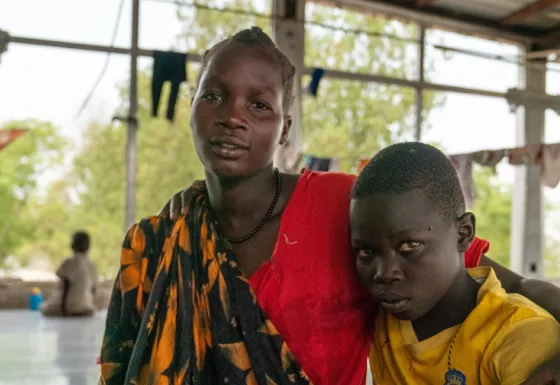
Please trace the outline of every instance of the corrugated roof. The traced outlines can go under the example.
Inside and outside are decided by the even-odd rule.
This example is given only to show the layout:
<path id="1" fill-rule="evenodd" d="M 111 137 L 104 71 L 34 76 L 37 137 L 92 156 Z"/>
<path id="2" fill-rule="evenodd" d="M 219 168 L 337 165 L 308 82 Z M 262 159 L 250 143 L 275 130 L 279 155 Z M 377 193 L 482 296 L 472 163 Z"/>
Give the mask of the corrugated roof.
<path id="1" fill-rule="evenodd" d="M 480 25 L 482 27 L 491 27 L 503 32 L 533 39 L 535 43 L 544 46 L 560 46 L 560 0 L 391 0 L 367 0 L 369 1 L 398 7 L 424 14 L 432 15 Z M 339 1 L 344 4 L 344 0 Z"/>

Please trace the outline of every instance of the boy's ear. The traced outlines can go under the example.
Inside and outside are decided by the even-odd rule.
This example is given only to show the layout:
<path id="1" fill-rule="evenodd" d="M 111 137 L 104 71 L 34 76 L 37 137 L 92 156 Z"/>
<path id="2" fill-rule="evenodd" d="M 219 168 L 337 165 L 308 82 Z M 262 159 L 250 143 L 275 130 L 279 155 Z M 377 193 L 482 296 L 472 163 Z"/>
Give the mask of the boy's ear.
<path id="1" fill-rule="evenodd" d="M 469 248 L 473 241 L 475 236 L 476 226 L 476 219 L 474 214 L 470 213 L 465 213 L 457 219 L 457 234 L 458 250 L 461 252 L 466 252 Z"/>

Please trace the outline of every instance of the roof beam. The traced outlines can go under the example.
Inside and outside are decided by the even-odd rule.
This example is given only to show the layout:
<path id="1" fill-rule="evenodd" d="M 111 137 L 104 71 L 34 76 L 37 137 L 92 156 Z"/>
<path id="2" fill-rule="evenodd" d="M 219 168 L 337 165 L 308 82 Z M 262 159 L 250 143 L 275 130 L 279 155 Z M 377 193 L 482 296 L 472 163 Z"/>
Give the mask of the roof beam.
<path id="1" fill-rule="evenodd" d="M 421 8 L 431 5 L 437 1 L 438 0 L 415 0 L 414 3 L 414 7 Z"/>
<path id="2" fill-rule="evenodd" d="M 560 0 L 538 0 L 514 12 L 506 17 L 501 21 L 501 25 L 506 26 L 512 26 L 520 24 L 527 20 L 552 7 L 558 4 L 560 4 Z"/>
<path id="3" fill-rule="evenodd" d="M 306 0 L 335 7 L 340 7 L 357 12 L 379 14 L 392 18 L 423 24 L 427 27 L 434 27 L 468 35 L 494 39 L 500 41 L 510 43 L 514 42 L 525 46 L 531 44 L 535 38 L 513 31 L 508 31 L 498 27 L 493 23 L 480 21 L 468 20 L 464 17 L 445 15 L 434 12 L 427 12 L 420 8 L 415 9 L 409 6 L 400 5 L 388 0 Z"/>
<path id="4" fill-rule="evenodd" d="M 554 27 L 538 38 L 540 40 L 549 44 L 560 45 L 560 24 L 559 24 Z"/>

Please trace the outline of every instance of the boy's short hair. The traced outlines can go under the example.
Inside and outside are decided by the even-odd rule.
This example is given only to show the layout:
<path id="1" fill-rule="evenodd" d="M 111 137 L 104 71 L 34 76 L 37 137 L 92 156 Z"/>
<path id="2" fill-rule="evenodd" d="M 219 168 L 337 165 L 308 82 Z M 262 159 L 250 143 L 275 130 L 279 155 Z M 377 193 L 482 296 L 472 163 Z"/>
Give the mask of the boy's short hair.
<path id="1" fill-rule="evenodd" d="M 436 211 L 444 216 L 444 218 L 454 220 L 465 212 L 465 202 L 457 172 L 448 157 L 435 147 L 419 142 L 408 142 L 392 145 L 382 150 L 369 161 L 356 180 L 352 192 L 352 199 L 363 197 L 379 193 L 398 194 L 417 189 L 425 190 L 428 198 Z"/>
<path id="2" fill-rule="evenodd" d="M 78 252 L 84 253 L 88 251 L 90 247 L 90 237 L 88 233 L 84 231 L 78 231 L 73 234 L 72 239 L 72 246 L 71 246 L 73 251 Z"/>

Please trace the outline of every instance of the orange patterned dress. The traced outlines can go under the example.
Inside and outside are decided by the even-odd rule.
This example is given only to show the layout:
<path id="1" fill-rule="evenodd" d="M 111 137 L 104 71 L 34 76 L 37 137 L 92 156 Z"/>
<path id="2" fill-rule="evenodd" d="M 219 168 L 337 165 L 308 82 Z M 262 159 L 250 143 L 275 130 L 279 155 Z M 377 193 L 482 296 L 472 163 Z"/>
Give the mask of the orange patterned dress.
<path id="1" fill-rule="evenodd" d="M 293 357 L 288 347 L 258 304 L 251 288 L 226 244 L 217 234 L 210 219 L 209 203 L 203 182 L 197 182 L 189 190 L 189 214 L 175 221 L 156 217 L 144 219 L 129 230 L 124 241 L 121 257 L 121 265 L 111 298 L 100 359 L 101 369 L 100 385 L 171 385 L 194 384 L 207 385 L 218 384 L 241 385 L 307 384 L 311 383 Z"/>

